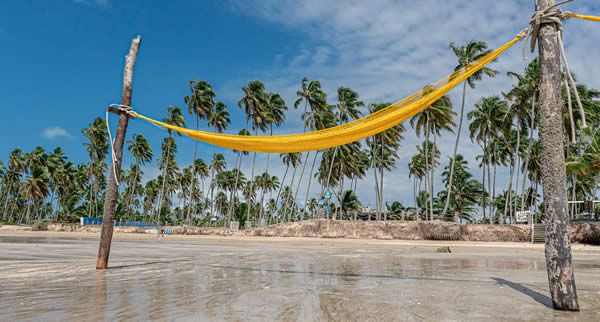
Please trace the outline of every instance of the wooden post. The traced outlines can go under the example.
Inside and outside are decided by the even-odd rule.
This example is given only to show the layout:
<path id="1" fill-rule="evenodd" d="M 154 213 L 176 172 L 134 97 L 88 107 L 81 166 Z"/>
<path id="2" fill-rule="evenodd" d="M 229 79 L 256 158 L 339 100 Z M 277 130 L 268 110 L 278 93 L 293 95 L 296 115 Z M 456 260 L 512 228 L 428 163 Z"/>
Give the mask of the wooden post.
<path id="1" fill-rule="evenodd" d="M 546 218 L 545 247 L 545 254 L 549 285 L 553 308 L 559 310 L 579 311 L 572 261 L 570 239 L 568 227 L 569 222 L 567 204 L 566 163 L 565 163 L 562 119 L 560 57 L 559 48 L 557 42 L 557 25 L 553 24 L 541 24 L 538 38 L 539 46 L 540 74 L 540 126 L 541 158 L 544 202 Z M 555 0 L 536 0 L 536 10 L 543 10 L 555 4 Z"/>
<path id="2" fill-rule="evenodd" d="M 119 119 L 118 126 L 113 145 L 115 155 L 115 159 L 111 165 L 105 199 L 103 215 L 103 223 L 99 248 L 96 269 L 107 269 L 114 226 L 114 217 L 118 188 L 115 177 L 120 175 L 122 157 L 124 140 L 129 119 L 127 114 L 121 113 Z M 121 105 L 127 106 L 131 106 L 132 88 L 132 83 L 133 73 L 141 41 L 141 36 L 132 40 L 131 46 L 128 54 L 126 57 Z"/>

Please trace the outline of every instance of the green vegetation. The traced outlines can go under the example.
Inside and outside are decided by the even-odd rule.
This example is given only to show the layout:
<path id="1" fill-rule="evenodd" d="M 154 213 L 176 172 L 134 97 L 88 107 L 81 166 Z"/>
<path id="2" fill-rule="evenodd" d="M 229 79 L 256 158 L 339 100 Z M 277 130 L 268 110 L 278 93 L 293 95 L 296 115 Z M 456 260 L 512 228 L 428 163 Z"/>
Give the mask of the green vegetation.
<path id="1" fill-rule="evenodd" d="M 286 222 L 312 218 L 395 220 L 442 220 L 458 222 L 502 223 L 514 222 L 516 212 L 526 210 L 542 213 L 539 186 L 541 182 L 540 144 L 534 137 L 539 121 L 537 102 L 539 82 L 539 62 L 535 58 L 522 73 L 507 73 L 516 83 L 506 92 L 477 100 L 466 115 L 470 139 L 482 149 L 476 164 L 469 165 L 460 151 L 459 137 L 464 118 L 467 87 L 473 88 L 485 76 L 498 77 L 497 71 L 487 68 L 469 78 L 463 88 L 460 112 L 454 110 L 450 97 L 444 96 L 410 120 L 409 125 L 423 141 L 418 144 L 416 154 L 408 157 L 409 179 L 413 186 L 412 205 L 403 205 L 384 192 L 386 174 L 401 166 L 402 142 L 408 129 L 401 124 L 364 140 L 325 150 L 280 155 L 286 170 L 281 178 L 269 172 L 269 166 L 272 156 L 268 155 L 266 164 L 256 165 L 256 153 L 252 154 L 251 173 L 239 171 L 251 154 L 236 150 L 231 161 L 213 148 L 208 161 L 199 157 L 196 142 L 191 166 L 181 169 L 178 161 L 184 157 L 178 154 L 179 134 L 169 130 L 161 145 L 161 151 L 155 152 L 142 134 L 133 134 L 125 145 L 135 162 L 123 168 L 115 220 L 141 220 L 170 224 L 223 225 L 230 220 L 245 221 Z M 5 164 L 0 161 L 0 199 L 1 219 L 6 224 L 29 223 L 42 219 L 73 221 L 82 216 L 101 217 L 108 172 L 109 143 L 105 120 L 97 117 L 82 130 L 89 161 L 82 164 L 71 163 L 60 147 L 48 152 L 39 146 L 29 153 L 14 148 Z M 600 158 L 600 92 L 580 84 L 576 88 L 582 100 L 589 126 L 585 131 L 573 126 L 582 118 L 577 109 L 572 111 L 574 122 L 570 122 L 566 89 L 563 88 L 563 128 L 570 200 L 588 200 L 596 196 Z M 343 124 L 388 106 L 387 102 L 363 102 L 355 89 L 339 87 L 335 99 L 328 98 L 319 81 L 303 78 L 293 108 L 300 108 L 305 131 L 319 130 Z M 289 109 L 281 95 L 268 91 L 263 83 L 256 79 L 243 87 L 237 104 L 246 119 L 245 128 L 230 132 L 242 135 L 272 135 L 274 127 L 284 126 Z M 192 80 L 188 84 L 191 94 L 182 98 L 197 130 L 202 120 L 217 133 L 228 131 L 232 111 L 223 103 L 214 100 L 217 96 L 208 82 Z M 450 45 L 458 60 L 458 69 L 488 52 L 484 42 L 471 42 L 463 46 Z M 373 186 L 375 194 L 375 209 L 366 216 L 360 213 L 362 205 L 356 192 L 359 182 Z M 331 190 L 330 211 L 324 214 L 316 199 L 309 199 L 312 179 L 320 183 L 320 191 L 312 191 L 312 195 Z M 184 109 L 168 105 L 164 122 L 180 126 L 186 126 Z M 456 134 L 456 150 L 448 156 L 441 155 L 438 145 L 439 136 Z M 145 177 L 141 167 L 155 161 L 161 173 L 155 178 Z M 510 174 L 508 182 L 498 182 L 496 173 L 503 168 Z M 481 182 L 471 171 L 475 166 L 481 169 Z M 441 183 L 435 183 L 436 171 L 441 171 Z M 308 190 L 300 191 L 301 183 L 308 183 Z"/>

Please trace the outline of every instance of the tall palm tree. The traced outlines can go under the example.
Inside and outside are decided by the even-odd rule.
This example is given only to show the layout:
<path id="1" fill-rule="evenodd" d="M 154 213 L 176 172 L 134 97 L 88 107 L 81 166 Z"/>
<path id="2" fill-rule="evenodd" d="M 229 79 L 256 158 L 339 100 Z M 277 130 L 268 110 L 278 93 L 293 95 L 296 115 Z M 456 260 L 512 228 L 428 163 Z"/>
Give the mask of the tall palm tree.
<path id="1" fill-rule="evenodd" d="M 455 68 L 455 72 L 464 68 L 483 57 L 491 52 L 491 50 L 487 50 L 487 44 L 482 41 L 471 41 L 464 46 L 456 47 L 454 43 L 450 43 L 450 47 L 458 59 L 458 64 Z M 456 140 L 452 158 L 452 162 L 455 162 L 462 128 L 467 84 L 473 89 L 476 87 L 475 82 L 481 80 L 484 74 L 490 77 L 494 77 L 498 72 L 488 67 L 484 67 L 476 72 L 465 81 L 463 85 L 463 91 L 460 116 L 458 128 L 456 134 Z M 447 210 L 449 203 L 451 193 L 450 191 L 441 215 L 446 217 Z M 454 169 L 454 165 L 451 165 L 451 172 L 449 180 L 449 186 L 452 186 L 453 178 L 454 174 L 452 172 Z"/>
<path id="2" fill-rule="evenodd" d="M 96 172 L 95 165 L 97 164 L 96 159 L 104 160 L 105 156 L 108 152 L 108 133 L 105 121 L 101 118 L 97 118 L 91 123 L 89 123 L 87 128 L 82 129 L 82 134 L 88 139 L 89 143 L 83 143 L 86 147 L 90 160 L 89 172 L 88 175 L 90 179 L 89 194 L 89 200 L 88 215 L 91 216 L 92 208 L 92 204 L 94 204 L 96 209 L 95 216 L 97 216 L 97 200 L 94 196 L 98 195 L 97 179 L 92 174 Z"/>
<path id="3" fill-rule="evenodd" d="M 231 222 L 235 206 L 234 200 L 237 198 L 238 182 L 241 171 L 240 171 L 243 156 L 247 156 L 249 152 L 245 151 L 241 151 L 235 150 L 233 151 L 238 155 L 238 159 L 235 166 L 236 171 L 234 185 L 234 189 L 230 197 L 230 202 L 232 206 L 229 209 L 228 218 L 228 222 Z M 249 136 L 250 132 L 246 129 L 241 129 L 238 133 L 238 135 Z"/>
<path id="4" fill-rule="evenodd" d="M 267 96 L 264 85 L 260 81 L 256 80 L 248 83 L 248 86 L 242 88 L 244 93 L 244 97 L 238 101 L 238 105 L 240 108 L 244 108 L 246 116 L 246 130 L 248 130 L 249 121 L 252 120 L 252 127 L 256 136 L 259 129 L 263 132 L 265 132 L 267 128 L 267 121 L 268 117 L 267 112 Z M 256 157 L 256 151 L 253 155 L 252 173 L 249 179 L 254 179 L 254 173 Z M 249 185 L 249 191 L 247 195 L 252 198 L 253 194 L 253 182 L 250 180 Z M 247 219 L 250 221 L 251 201 L 247 200 L 248 207 L 247 208 Z"/>
<path id="5" fill-rule="evenodd" d="M 25 196 L 28 202 L 27 211 L 26 222 L 30 224 L 30 216 L 31 206 L 38 207 L 40 206 L 40 202 L 49 194 L 48 188 L 49 182 L 49 177 L 47 172 L 43 168 L 36 165 L 31 168 L 31 176 L 24 181 Z"/>
<path id="6" fill-rule="evenodd" d="M 483 144 L 484 158 L 483 167 L 487 166 L 488 172 L 488 194 L 491 194 L 491 180 L 489 167 L 491 163 L 491 155 L 489 151 L 488 146 L 492 140 L 498 136 L 502 130 L 503 120 L 509 108 L 507 102 L 501 100 L 499 96 L 483 97 L 475 106 L 474 110 L 468 113 L 468 119 L 472 121 L 469 127 L 471 139 Z M 489 202 L 489 210 L 491 216 L 492 214 L 492 202 Z M 485 186 L 482 192 L 485 193 Z M 484 218 L 485 220 L 485 211 L 483 213 Z M 490 217 L 490 223 L 494 222 L 492 221 Z M 484 176 L 485 178 L 485 169 Z"/>
<path id="7" fill-rule="evenodd" d="M 230 113 L 225 104 L 221 102 L 217 102 L 214 110 L 211 114 L 208 119 L 208 124 L 214 128 L 215 132 L 221 133 L 226 130 L 229 125 L 231 121 L 229 117 Z M 214 206 L 213 201 L 214 201 L 213 196 L 214 189 L 213 180 L 215 173 L 215 169 L 214 164 L 211 168 L 210 190 L 211 192 L 211 203 L 210 207 L 211 211 L 211 215 L 213 215 Z M 215 161 L 215 147 L 213 144 L 213 165 Z"/>
<path id="8" fill-rule="evenodd" d="M 301 163 L 301 153 L 289 153 L 287 154 L 281 154 L 283 161 L 286 166 L 286 174 L 291 164 L 294 169 L 294 175 L 297 168 L 297 165 Z M 282 205 L 282 209 L 284 209 L 283 214 L 286 213 L 290 197 L 291 197 L 291 188 L 294 183 L 294 176 L 293 174 L 291 182 L 289 186 L 290 190 L 287 194 L 284 194 L 284 199 Z M 291 216 L 288 216 L 287 220 L 289 221 L 291 220 Z M 283 187 L 284 182 L 282 181 L 281 187 Z M 278 195 L 279 198 L 279 192 Z"/>
<path id="9" fill-rule="evenodd" d="M 137 179 L 140 166 L 152 161 L 153 153 L 151 148 L 148 142 L 142 134 L 134 134 L 133 139 L 126 142 L 128 144 L 127 148 L 136 161 L 136 167 L 135 176 L 133 182 L 137 184 Z M 132 215 L 131 214 L 131 204 L 133 200 L 133 196 L 135 195 L 135 184 L 130 192 L 129 200 L 128 205 L 128 216 Z"/>
<path id="10" fill-rule="evenodd" d="M 200 81 L 196 82 L 193 78 L 188 84 L 191 91 L 191 95 L 185 96 L 184 101 L 187 105 L 189 114 L 196 117 L 196 130 L 199 130 L 199 123 L 200 119 L 208 119 L 212 114 L 213 110 L 215 94 L 210 84 L 205 81 Z M 194 154 L 193 158 L 192 179 L 191 185 L 194 186 L 196 169 L 195 170 L 198 141 L 195 141 Z M 189 224 L 192 207 L 188 207 L 186 223 Z"/>
<path id="11" fill-rule="evenodd" d="M 285 120 L 285 111 L 288 109 L 284 100 L 279 94 L 269 93 L 267 95 L 266 106 L 265 104 L 267 118 L 266 123 L 267 121 L 270 131 L 270 137 L 273 133 L 273 124 L 277 127 L 281 126 Z M 263 219 L 264 207 L 264 189 L 261 189 L 261 196 L 259 218 Z M 265 172 L 268 177 L 270 154 L 269 152 L 267 155 L 266 169 Z"/>
<path id="12" fill-rule="evenodd" d="M 159 161 L 163 172 L 162 186 L 160 192 L 157 204 L 158 204 L 157 215 L 157 226 L 160 225 L 160 221 L 162 208 L 163 199 L 165 199 L 165 185 L 169 178 L 171 166 L 170 160 L 173 158 L 176 152 L 176 144 L 174 139 L 172 138 L 173 130 L 167 129 L 169 135 L 163 142 L 163 147 L 162 157 Z M 167 117 L 163 119 L 163 122 L 174 126 L 185 127 L 185 122 L 182 110 L 178 107 L 169 105 L 167 108 Z M 182 134 L 175 132 L 179 135 Z"/>
<path id="13" fill-rule="evenodd" d="M 442 131 L 447 131 L 453 133 L 452 128 L 457 125 L 454 121 L 455 111 L 452 110 L 451 99 L 447 96 L 443 96 L 430 106 L 417 114 L 410 121 L 411 126 L 415 129 L 418 137 L 423 133 L 425 134 L 425 144 L 428 144 L 430 135 L 433 135 L 433 145 L 437 147 L 437 137 L 440 136 Z M 433 221 L 433 197 L 434 193 L 433 189 L 434 173 L 435 165 L 429 168 L 429 174 L 426 178 L 426 182 L 429 188 L 429 219 Z M 425 146 L 425 164 L 430 164 L 429 159 L 435 160 L 437 157 L 435 148 L 433 149 L 434 155 L 429 155 L 429 148 Z M 426 87 L 425 91 L 431 90 Z"/>
<path id="14" fill-rule="evenodd" d="M 9 182 L 6 190 L 3 209 L 3 221 L 7 220 L 8 212 L 8 203 L 10 194 L 13 193 L 15 196 L 18 190 L 19 189 L 13 189 L 18 185 L 20 180 L 22 176 L 26 171 L 26 167 L 23 150 L 16 148 L 11 153 L 8 160 L 7 165 L 7 171 L 5 175 L 5 181 Z"/>

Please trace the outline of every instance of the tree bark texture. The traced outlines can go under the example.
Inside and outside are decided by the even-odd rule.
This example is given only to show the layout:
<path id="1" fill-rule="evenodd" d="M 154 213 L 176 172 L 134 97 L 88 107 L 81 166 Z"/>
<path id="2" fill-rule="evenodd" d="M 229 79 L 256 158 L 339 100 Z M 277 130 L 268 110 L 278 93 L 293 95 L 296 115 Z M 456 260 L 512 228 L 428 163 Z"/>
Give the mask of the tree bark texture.
<path id="1" fill-rule="evenodd" d="M 550 292 L 554 309 L 562 310 L 579 311 L 571 254 L 570 235 L 568 230 L 566 168 L 563 147 L 561 104 L 560 56 L 557 41 L 557 26 L 553 24 L 542 24 L 539 34 L 540 77 L 541 81 L 539 105 L 540 115 L 540 127 L 541 157 L 544 201 L 546 221 L 545 246 L 545 253 Z M 542 10 L 555 4 L 555 0 L 536 0 L 536 10 Z"/>
<path id="2" fill-rule="evenodd" d="M 105 199 L 103 215 L 103 223 L 97 261 L 96 269 L 107 269 L 114 226 L 114 215 L 118 191 L 118 187 L 115 176 L 119 176 L 120 174 L 124 140 L 129 119 L 127 114 L 122 113 L 120 116 L 114 142 L 115 159 L 111 165 Z M 128 54 L 126 57 L 121 104 L 125 106 L 131 106 L 132 88 L 133 73 L 141 41 L 141 36 L 132 40 L 131 46 Z"/>

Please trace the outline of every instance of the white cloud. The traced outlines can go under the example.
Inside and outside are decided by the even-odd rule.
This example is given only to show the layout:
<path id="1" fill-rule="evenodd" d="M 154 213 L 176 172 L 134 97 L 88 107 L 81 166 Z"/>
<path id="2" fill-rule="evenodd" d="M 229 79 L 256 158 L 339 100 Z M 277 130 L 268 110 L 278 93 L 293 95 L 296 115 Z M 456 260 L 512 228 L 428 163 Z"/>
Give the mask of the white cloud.
<path id="1" fill-rule="evenodd" d="M 345 86 L 358 90 L 363 101 L 396 101 L 449 74 L 454 70 L 456 59 L 447 45 L 452 41 L 459 45 L 474 39 L 486 41 L 490 49 L 497 48 L 510 40 L 526 26 L 534 9 L 531 0 L 479 1 L 463 0 L 449 1 L 433 0 L 413 1 L 381 0 L 361 1 L 307 0 L 300 2 L 289 0 L 230 0 L 232 10 L 240 14 L 252 16 L 263 22 L 281 25 L 295 32 L 305 33 L 306 39 L 298 44 L 297 56 L 283 58 L 278 52 L 276 62 L 271 70 L 251 71 L 246 79 L 262 79 L 269 90 L 280 92 L 288 102 L 293 102 L 302 77 L 320 80 L 328 94 L 330 102 L 335 100 L 336 87 Z M 600 73 L 600 67 L 589 52 L 599 52 L 599 41 L 589 38 L 598 26 L 576 19 L 565 22 L 565 36 L 567 55 L 579 80 L 594 88 L 600 88 L 600 80 L 594 76 Z M 521 56 L 521 44 L 517 44 L 491 66 L 500 72 L 494 80 L 487 78 L 477 83 L 477 88 L 467 90 L 465 117 L 477 100 L 484 96 L 497 95 L 511 88 L 514 81 L 505 76 L 507 71 L 521 72 L 526 65 Z M 412 205 L 412 188 L 408 178 L 407 162 L 416 151 L 415 147 L 420 141 L 406 123 L 408 133 L 400 151 L 402 157 L 386 182 L 385 195 L 387 200 L 398 200 Z M 480 147 L 469 140 L 467 125 L 462 127 L 460 152 L 466 157 L 476 177 L 481 176 L 474 157 L 482 152 Z M 443 162 L 437 173 L 445 166 L 454 144 L 455 136 L 449 132 L 438 139 Z M 275 133 L 292 133 L 303 127 L 299 119 L 300 111 L 290 111 L 285 127 Z M 374 187 L 368 178 L 359 189 L 363 203 L 374 199 Z M 584 14 L 594 12 L 589 4 L 574 2 L 561 9 Z M 460 89 L 449 92 L 456 111 L 460 108 Z M 239 94 L 239 82 L 233 81 L 225 85 L 224 91 Z M 497 189 L 505 189 L 507 178 L 500 168 Z"/>
<path id="2" fill-rule="evenodd" d="M 109 8 L 110 6 L 110 1 L 108 0 L 73 0 L 73 2 L 77 4 L 81 4 L 89 6 L 95 6 L 105 8 Z"/>
<path id="3" fill-rule="evenodd" d="M 53 140 L 60 137 L 70 138 L 71 134 L 63 128 L 59 127 L 51 127 L 44 129 L 41 134 L 41 137 L 46 139 Z"/>

